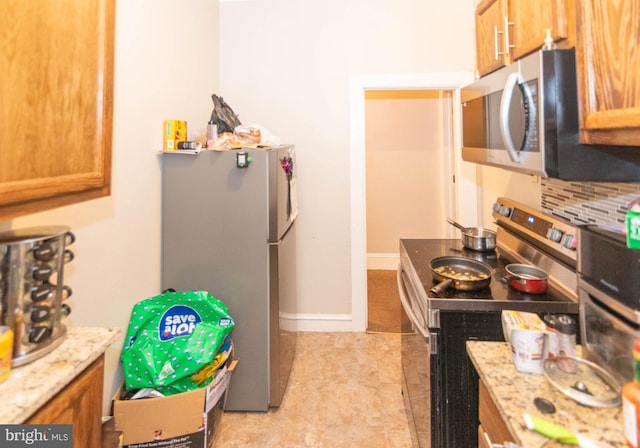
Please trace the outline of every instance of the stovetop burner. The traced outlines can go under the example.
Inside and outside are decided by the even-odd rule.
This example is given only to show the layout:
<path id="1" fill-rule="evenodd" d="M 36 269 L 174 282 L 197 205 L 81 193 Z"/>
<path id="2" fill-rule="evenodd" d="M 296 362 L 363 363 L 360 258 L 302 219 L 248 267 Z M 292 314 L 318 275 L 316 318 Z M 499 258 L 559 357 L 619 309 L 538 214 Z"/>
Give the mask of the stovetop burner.
<path id="1" fill-rule="evenodd" d="M 477 261 L 483 262 L 494 268 L 497 266 L 498 254 L 496 250 L 488 251 L 476 251 L 469 249 L 465 248 L 459 249 L 456 247 L 452 247 L 448 249 L 451 253 L 451 255 L 461 256 L 473 259 Z"/>
<path id="2" fill-rule="evenodd" d="M 503 279 L 506 278 L 506 272 L 504 268 L 510 262 L 503 258 L 496 258 L 495 263 L 486 263 L 494 269 L 494 273 L 489 287 L 468 291 L 458 290 L 452 286 L 436 295 L 430 292 L 433 297 L 455 299 L 474 299 L 497 300 L 532 301 L 560 301 L 565 300 L 552 292 L 546 292 L 542 294 L 535 294 L 519 291 L 506 284 Z M 434 280 L 431 286 L 437 285 L 438 281 Z"/>
<path id="3" fill-rule="evenodd" d="M 492 299 L 492 294 L 490 287 L 483 288 L 476 290 L 466 291 L 462 290 L 458 290 L 453 287 L 451 287 L 446 290 L 441 292 L 436 295 L 432 292 L 429 293 L 434 296 L 439 298 L 460 299 Z M 432 286 L 436 286 L 439 282 L 434 281 Z"/>
<path id="4" fill-rule="evenodd" d="M 526 293 L 516 290 L 501 280 L 506 276 L 505 266 L 516 261 L 508 259 L 499 248 L 495 251 L 487 252 L 479 252 L 464 248 L 460 240 L 452 239 L 421 239 L 417 240 L 403 239 L 402 244 L 410 261 L 428 296 L 430 309 L 467 309 L 471 310 L 512 309 L 524 309 L 533 302 L 550 305 L 554 309 L 549 312 L 574 312 L 573 308 L 577 308 L 577 304 L 563 294 L 551 287 L 545 294 L 534 294 Z M 494 272 L 489 287 L 471 291 L 458 290 L 452 287 L 436 295 L 429 290 L 438 283 L 434 278 L 430 266 L 430 260 L 443 256 L 462 256 L 486 263 Z"/>

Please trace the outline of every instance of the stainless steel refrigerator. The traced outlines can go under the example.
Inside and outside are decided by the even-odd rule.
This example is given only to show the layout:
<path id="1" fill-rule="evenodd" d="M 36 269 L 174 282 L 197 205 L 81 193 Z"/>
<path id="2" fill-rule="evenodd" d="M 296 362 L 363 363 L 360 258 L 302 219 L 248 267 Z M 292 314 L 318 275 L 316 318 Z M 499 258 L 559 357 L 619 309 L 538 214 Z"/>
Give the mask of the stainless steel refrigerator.
<path id="1" fill-rule="evenodd" d="M 240 360 L 233 375 L 226 403 L 226 411 L 265 411 L 272 406 L 279 406 L 286 387 L 296 347 L 295 317 L 296 311 L 296 235 L 295 220 L 297 213 L 295 146 L 285 145 L 276 148 L 220 151 L 203 151 L 197 154 L 179 152 L 162 154 L 162 289 L 207 291 L 227 304 L 235 325 L 232 336 L 236 357 Z"/>

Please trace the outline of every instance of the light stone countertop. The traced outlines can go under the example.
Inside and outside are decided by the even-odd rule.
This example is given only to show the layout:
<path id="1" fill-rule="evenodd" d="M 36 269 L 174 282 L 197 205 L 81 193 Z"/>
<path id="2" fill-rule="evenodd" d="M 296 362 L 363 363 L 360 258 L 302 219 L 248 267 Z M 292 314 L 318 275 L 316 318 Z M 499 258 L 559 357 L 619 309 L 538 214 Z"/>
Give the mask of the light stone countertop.
<path id="1" fill-rule="evenodd" d="M 623 422 L 622 407 L 600 409 L 583 406 L 566 396 L 549 383 L 544 375 L 526 374 L 517 371 L 513 363 L 509 344 L 504 342 L 467 341 L 467 351 L 481 379 L 485 384 L 503 419 L 516 440 L 512 441 L 523 447 L 534 448 L 566 447 L 570 445 L 555 442 L 526 428 L 521 414 L 525 413 L 545 419 L 592 439 L 601 448 L 626 447 L 623 432 Z M 552 414 L 542 414 L 533 403 L 535 397 L 542 397 L 552 402 L 556 408 L 556 412 Z M 497 444 L 504 441 L 492 441 Z"/>
<path id="2" fill-rule="evenodd" d="M 119 337 L 120 328 L 78 327 L 72 327 L 67 330 L 67 334 L 60 346 L 41 358 L 19 367 L 12 369 L 9 378 L 0 384 L 0 424 L 13 424 L 22 423 L 68 384 L 87 367 L 104 353 L 107 348 Z"/>

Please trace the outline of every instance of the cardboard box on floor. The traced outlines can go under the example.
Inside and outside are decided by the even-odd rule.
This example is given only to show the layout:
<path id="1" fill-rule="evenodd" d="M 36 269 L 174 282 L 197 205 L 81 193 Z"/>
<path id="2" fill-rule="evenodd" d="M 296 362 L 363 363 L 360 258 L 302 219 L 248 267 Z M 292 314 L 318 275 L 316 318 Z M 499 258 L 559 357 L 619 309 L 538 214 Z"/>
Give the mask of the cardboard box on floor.
<path id="1" fill-rule="evenodd" d="M 212 386 L 165 397 L 133 400 L 119 400 L 122 385 L 113 397 L 113 412 L 116 428 L 123 433 L 123 446 L 131 448 L 150 448 L 154 447 L 171 448 L 208 448 L 212 447 L 218 434 L 223 411 L 224 401 L 233 370 L 237 364 L 237 360 L 232 360 L 227 367 L 227 371 L 218 383 Z"/>

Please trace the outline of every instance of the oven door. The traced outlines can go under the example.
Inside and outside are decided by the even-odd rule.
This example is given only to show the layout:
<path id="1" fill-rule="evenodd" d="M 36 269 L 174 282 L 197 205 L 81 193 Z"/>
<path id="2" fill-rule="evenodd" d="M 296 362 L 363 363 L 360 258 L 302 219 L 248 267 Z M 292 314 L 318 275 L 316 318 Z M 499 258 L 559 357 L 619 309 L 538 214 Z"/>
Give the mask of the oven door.
<path id="1" fill-rule="evenodd" d="M 427 448 L 431 446 L 430 439 L 431 416 L 430 411 L 430 339 L 419 297 L 407 274 L 400 263 L 397 273 L 397 279 L 400 298 L 403 309 L 409 319 L 413 333 L 401 333 L 401 357 L 403 377 L 402 392 L 414 447 Z"/>
<path id="2" fill-rule="evenodd" d="M 581 329 L 581 338 L 585 357 L 609 371 L 622 385 L 634 378 L 632 353 L 635 339 L 640 337 L 640 325 L 620 311 L 622 306 L 613 298 L 584 280 L 579 280 L 580 309 Z M 629 310 L 629 314 L 634 314 L 633 310 Z"/>

